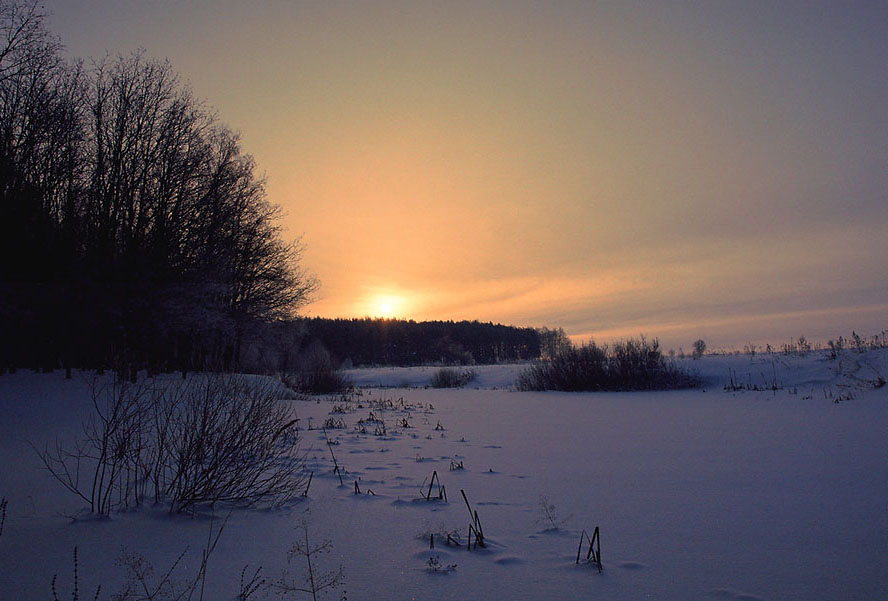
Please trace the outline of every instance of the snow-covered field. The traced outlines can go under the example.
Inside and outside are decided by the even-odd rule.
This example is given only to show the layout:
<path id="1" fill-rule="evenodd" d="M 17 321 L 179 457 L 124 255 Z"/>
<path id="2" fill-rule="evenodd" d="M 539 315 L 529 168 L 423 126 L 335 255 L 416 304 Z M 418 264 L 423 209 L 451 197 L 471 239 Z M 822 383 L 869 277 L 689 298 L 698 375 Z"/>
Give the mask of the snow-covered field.
<path id="1" fill-rule="evenodd" d="M 272 580 L 285 569 L 298 579 L 305 573 L 298 557 L 287 565 L 287 551 L 300 535 L 295 524 L 304 516 L 312 542 L 332 541 L 332 552 L 313 558 L 319 572 L 343 568 L 344 580 L 326 598 L 370 599 L 845 600 L 888 599 L 888 386 L 874 387 L 879 376 L 888 377 L 888 352 L 882 350 L 831 361 L 822 356 L 716 356 L 685 362 L 706 380 L 703 388 L 679 392 L 578 394 L 516 392 L 510 389 L 521 366 L 477 367 L 477 379 L 463 390 L 424 389 L 436 368 L 352 370 L 353 381 L 366 388 L 338 413 L 330 413 L 341 400 L 290 400 L 304 427 L 342 418 L 346 428 L 327 431 L 336 457 L 347 471 L 340 487 L 322 430 L 303 430 L 301 444 L 314 475 L 308 498 L 283 509 L 234 511 L 209 562 L 205 599 L 235 600 L 244 565 Z M 100 599 L 110 599 L 126 578 L 116 562 L 124 550 L 142 555 L 162 573 L 188 548 L 175 573 L 180 580 L 196 573 L 212 522 L 207 516 L 170 518 L 162 508 L 143 508 L 101 520 L 69 518 L 84 507 L 45 473 L 31 445 L 73 441 L 90 410 L 89 376 L 22 372 L 0 376 L 0 495 L 8 499 L 7 517 L 0 539 L 0 600 L 51 599 L 50 583 L 56 573 L 59 598 L 70 598 L 73 573 L 72 550 L 78 548 L 80 598 L 89 599 L 101 583 Z M 441 539 L 429 550 L 430 533 L 457 530 L 464 544 L 470 518 L 461 490 L 479 515 L 487 541 L 486 549 L 448 546 Z M 580 532 L 600 527 L 603 572 L 588 564 L 575 565 Z M 446 489 L 448 502 L 421 498 L 434 471 Z M 367 421 L 365 434 L 355 428 L 372 412 L 386 423 L 385 436 Z M 778 390 L 724 390 L 732 375 L 735 383 L 747 389 L 778 384 Z M 544 502 L 555 521 L 545 517 Z"/>

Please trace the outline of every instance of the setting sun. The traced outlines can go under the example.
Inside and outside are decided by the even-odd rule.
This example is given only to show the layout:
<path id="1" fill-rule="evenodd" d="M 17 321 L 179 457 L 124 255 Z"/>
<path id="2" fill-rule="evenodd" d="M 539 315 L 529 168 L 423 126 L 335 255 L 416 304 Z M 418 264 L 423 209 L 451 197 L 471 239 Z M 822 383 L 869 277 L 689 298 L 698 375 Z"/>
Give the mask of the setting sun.
<path id="1" fill-rule="evenodd" d="M 394 294 L 387 293 L 385 294 L 375 294 L 366 304 L 367 309 L 366 313 L 374 317 L 392 318 L 397 317 L 405 317 L 404 313 L 406 304 L 404 298 Z"/>

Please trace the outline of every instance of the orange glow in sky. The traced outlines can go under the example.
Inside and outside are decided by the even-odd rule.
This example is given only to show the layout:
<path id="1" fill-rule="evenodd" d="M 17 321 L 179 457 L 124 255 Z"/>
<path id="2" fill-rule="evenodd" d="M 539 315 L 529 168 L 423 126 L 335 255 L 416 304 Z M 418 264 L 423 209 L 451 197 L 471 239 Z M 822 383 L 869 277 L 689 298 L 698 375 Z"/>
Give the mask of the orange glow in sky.
<path id="1" fill-rule="evenodd" d="M 388 293 L 377 293 L 361 301 L 355 308 L 354 314 L 374 317 L 391 318 L 399 318 L 408 315 L 409 311 L 409 306 L 404 297 L 396 294 Z"/>
<path id="2" fill-rule="evenodd" d="M 564 327 L 571 336 L 604 338 L 643 332 L 677 348 L 703 336 L 712 348 L 804 336 L 813 340 L 885 329 L 888 292 L 888 171 L 886 161 L 888 86 L 888 8 L 882 3 L 806 3 L 439 2 L 130 2 L 72 0 L 57 5 L 49 24 L 76 57 L 98 56 L 144 47 L 151 56 L 165 57 L 234 130 L 266 176 L 269 198 L 284 207 L 284 234 L 304 240 L 303 264 L 321 280 L 322 288 L 306 314 L 330 317 L 401 317 L 415 319 L 474 319 L 526 326 Z"/>

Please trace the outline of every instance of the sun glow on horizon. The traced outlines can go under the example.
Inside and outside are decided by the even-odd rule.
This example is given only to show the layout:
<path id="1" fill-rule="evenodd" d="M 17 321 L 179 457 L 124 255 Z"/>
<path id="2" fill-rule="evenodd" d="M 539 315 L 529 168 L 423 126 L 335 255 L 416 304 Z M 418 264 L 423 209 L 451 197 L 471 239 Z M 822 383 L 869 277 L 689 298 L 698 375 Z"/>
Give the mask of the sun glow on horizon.
<path id="1" fill-rule="evenodd" d="M 827 3 L 708 3 L 706 10 L 685 2 L 663 10 L 655 3 L 587 2 L 463 2 L 247 3 L 221 0 L 205 11 L 188 2 L 126 2 L 71 0 L 53 3 L 46 22 L 64 44 L 66 58 L 126 55 L 143 47 L 146 60 L 167 56 L 192 95 L 242 137 L 243 151 L 252 155 L 268 201 L 279 208 L 281 240 L 300 239 L 305 246 L 298 265 L 323 283 L 315 299 L 297 312 L 308 317 L 433 321 L 474 320 L 526 327 L 562 327 L 573 338 L 606 341 L 645 333 L 667 350 L 703 337 L 710 347 L 844 335 L 885 329 L 888 254 L 884 107 L 888 98 L 886 3 Z M 250 85 L 236 85 L 246 72 Z"/>
<path id="2" fill-rule="evenodd" d="M 363 305 L 366 307 L 365 313 L 369 315 L 388 319 L 397 317 L 401 318 L 405 317 L 405 310 L 407 303 L 404 297 L 393 293 L 379 293 L 371 296 Z"/>

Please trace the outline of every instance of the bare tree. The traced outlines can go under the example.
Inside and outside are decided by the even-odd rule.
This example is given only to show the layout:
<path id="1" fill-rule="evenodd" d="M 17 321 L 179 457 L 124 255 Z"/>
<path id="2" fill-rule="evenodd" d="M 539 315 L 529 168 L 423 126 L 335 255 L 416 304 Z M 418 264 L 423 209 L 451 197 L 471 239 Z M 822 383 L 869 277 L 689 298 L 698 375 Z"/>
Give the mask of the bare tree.
<path id="1" fill-rule="evenodd" d="M 58 40 L 48 35 L 43 25 L 44 13 L 37 0 L 31 0 L 23 3 L 6 0 L 0 0 L 0 82 L 24 72 L 33 70 L 34 61 L 44 62 L 47 56 L 54 56 L 61 46 Z"/>
<path id="2" fill-rule="evenodd" d="M 35 2 L 0 1 L 0 252 L 21 259 L 0 264 L 0 313 L 6 338 L 23 342 L 18 348 L 50 348 L 55 355 L 40 361 L 57 364 L 60 354 L 68 367 L 76 355 L 65 351 L 66 340 L 86 339 L 77 356 L 105 364 L 115 361 L 131 371 L 136 364 L 154 369 L 236 366 L 245 334 L 260 323 L 294 315 L 316 289 L 316 281 L 300 268 L 301 242 L 283 242 L 278 208 L 267 199 L 263 181 L 255 176 L 255 161 L 241 150 L 240 141 L 183 85 L 168 62 L 148 59 L 143 51 L 93 62 L 90 68 L 64 62 L 60 55 L 61 43 L 43 28 L 44 16 Z"/>

